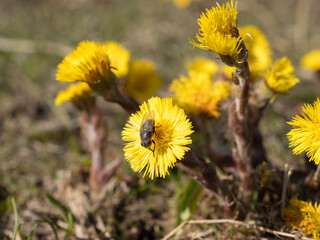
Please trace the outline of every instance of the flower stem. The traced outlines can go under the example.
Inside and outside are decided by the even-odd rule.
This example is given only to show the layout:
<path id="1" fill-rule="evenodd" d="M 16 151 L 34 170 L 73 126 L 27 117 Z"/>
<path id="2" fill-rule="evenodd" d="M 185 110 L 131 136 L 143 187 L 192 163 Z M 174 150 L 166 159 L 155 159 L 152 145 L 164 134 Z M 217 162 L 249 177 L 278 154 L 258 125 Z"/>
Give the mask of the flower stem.
<path id="1" fill-rule="evenodd" d="M 110 97 L 106 96 L 104 98 L 106 101 L 111 102 L 118 103 L 126 112 L 130 114 L 134 113 L 139 110 L 139 103 L 133 98 L 124 93 L 123 87 L 119 84 L 117 84 L 114 89 L 114 96 Z"/>
<path id="2" fill-rule="evenodd" d="M 236 65 L 236 70 L 233 74 L 234 81 L 237 85 L 235 99 L 233 103 L 231 104 L 229 112 L 229 127 L 233 133 L 234 139 L 233 157 L 239 171 L 239 175 L 243 186 L 247 193 L 251 193 L 253 189 L 254 184 L 252 175 L 253 173 L 250 161 L 250 155 L 249 153 L 252 141 L 252 135 L 250 131 L 249 123 L 248 110 L 249 89 L 250 77 L 250 72 L 248 63 L 249 62 L 245 61 Z"/>
<path id="3" fill-rule="evenodd" d="M 91 163 L 89 180 L 90 186 L 94 191 L 99 191 L 108 181 L 112 177 L 122 161 L 118 160 L 114 160 L 114 161 L 105 166 L 104 159 L 104 154 L 106 135 L 106 124 L 102 121 L 100 112 L 98 107 L 94 98 L 82 104 L 80 108 L 79 104 L 78 107 L 81 113 L 80 116 L 80 120 L 83 131 L 87 141 L 88 141 L 89 147 L 91 154 Z"/>

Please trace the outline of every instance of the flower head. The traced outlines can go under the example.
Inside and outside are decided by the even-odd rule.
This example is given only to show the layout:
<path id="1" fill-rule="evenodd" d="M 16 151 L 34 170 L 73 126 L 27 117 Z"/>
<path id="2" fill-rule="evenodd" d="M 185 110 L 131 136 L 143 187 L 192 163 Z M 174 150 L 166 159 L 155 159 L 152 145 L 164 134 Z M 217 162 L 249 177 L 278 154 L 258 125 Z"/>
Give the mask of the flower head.
<path id="1" fill-rule="evenodd" d="M 201 48 L 201 49 L 210 50 L 217 53 L 222 57 L 229 56 L 237 60 L 242 50 L 241 44 L 242 42 L 237 29 L 237 15 L 238 13 L 236 9 L 237 4 L 236 2 L 235 7 L 232 0 L 231 3 L 223 4 L 222 7 L 219 5 L 210 9 L 206 9 L 206 13 L 202 13 L 202 14 L 198 20 L 198 23 L 200 27 L 198 34 L 196 34 L 196 39 L 200 42 L 198 43 L 191 41 L 194 46 Z"/>
<path id="2" fill-rule="evenodd" d="M 285 219 L 287 225 L 293 228 L 300 229 L 307 235 L 311 235 L 313 238 L 320 239 L 320 205 L 316 203 L 314 205 L 310 202 L 301 201 L 295 197 L 290 200 L 288 207 L 284 209 Z"/>
<path id="3" fill-rule="evenodd" d="M 212 77 L 205 73 L 189 73 L 190 77 L 181 76 L 180 78 L 173 81 L 169 89 L 175 93 L 174 99 L 176 103 L 187 111 L 193 114 L 198 115 L 203 114 L 210 117 L 220 117 L 219 106 L 220 102 L 225 99 L 229 97 L 231 92 L 231 87 L 229 82 L 224 81 L 220 81 L 212 82 Z"/>
<path id="4" fill-rule="evenodd" d="M 287 135 L 290 143 L 289 146 L 294 147 L 293 152 L 295 154 L 299 154 L 305 151 L 307 156 L 309 157 L 310 161 L 314 161 L 316 164 L 320 164 L 320 101 L 318 98 L 313 105 L 307 103 L 302 109 L 302 116 L 295 116 L 292 121 L 287 123 L 296 127 L 290 131 Z"/>
<path id="5" fill-rule="evenodd" d="M 189 136 L 193 131 L 191 123 L 187 118 L 183 110 L 172 103 L 172 98 L 167 98 L 161 99 L 157 97 L 150 99 L 142 104 L 139 111 L 131 115 L 129 120 L 122 132 L 122 139 L 126 142 L 124 147 L 125 157 L 130 163 L 133 170 L 139 172 L 145 169 L 144 176 L 147 175 L 152 179 L 155 177 L 164 177 L 169 174 L 168 169 L 173 167 L 177 160 L 181 160 L 184 156 L 185 152 L 189 149 L 186 145 L 191 144 L 191 140 Z M 149 129 L 152 133 L 147 140 L 149 140 L 150 146 L 146 147 L 142 146 L 141 135 L 147 133 L 141 128 L 145 127 L 145 122 L 150 119 L 152 119 L 149 123 L 153 123 Z M 149 119 L 145 119 L 145 116 L 150 116 Z"/>
<path id="6" fill-rule="evenodd" d="M 301 59 L 301 65 L 306 68 L 316 71 L 320 71 L 320 48 L 319 50 L 315 50 L 308 53 Z"/>
<path id="7" fill-rule="evenodd" d="M 103 93 L 109 90 L 111 85 L 113 85 L 116 80 L 115 76 L 111 71 L 111 67 L 107 49 L 103 44 L 87 41 L 82 41 L 75 50 L 65 57 L 63 61 L 58 65 L 58 70 L 56 75 L 57 81 L 70 82 L 87 82 L 91 88 L 98 92 Z"/>
<path id="8" fill-rule="evenodd" d="M 175 5 L 176 6 L 179 8 L 185 8 L 189 6 L 191 4 L 192 0 L 173 0 L 173 2 Z"/>
<path id="9" fill-rule="evenodd" d="M 248 51 L 248 62 L 250 66 L 250 80 L 256 80 L 260 76 L 271 66 L 272 62 L 271 53 L 271 49 L 269 44 L 265 36 L 259 29 L 254 26 L 245 26 L 238 29 L 242 37 L 246 47 Z M 245 36 L 249 34 L 252 37 Z"/>
<path id="10" fill-rule="evenodd" d="M 118 43 L 114 41 L 108 41 L 110 42 L 105 42 L 103 45 L 107 50 L 108 55 L 110 59 L 111 65 L 111 66 L 115 68 L 114 71 L 115 75 L 119 78 L 127 74 L 128 73 L 130 54 L 130 52 Z"/>
<path id="11" fill-rule="evenodd" d="M 131 96 L 141 101 L 143 101 L 149 98 L 155 94 L 156 90 L 158 90 L 162 83 L 162 78 L 156 73 L 155 68 L 153 62 L 140 60 L 136 60 L 131 63 L 128 74 L 126 78 L 125 87 L 126 92 Z"/>
<path id="12" fill-rule="evenodd" d="M 285 93 L 293 87 L 299 82 L 299 79 L 293 75 L 294 69 L 295 68 L 291 65 L 291 61 L 287 58 L 283 57 L 275 63 L 271 69 L 266 72 L 265 76 L 268 87 L 272 90 L 277 93 Z"/>
<path id="13" fill-rule="evenodd" d="M 65 90 L 59 92 L 55 99 L 55 103 L 56 105 L 60 105 L 65 102 L 68 101 L 72 101 L 76 102 L 80 100 L 88 98 L 92 93 L 92 91 L 88 84 L 84 82 L 80 83 L 77 83 L 72 85 L 68 88 Z"/>
<path id="14" fill-rule="evenodd" d="M 206 73 L 211 77 L 218 72 L 218 68 L 217 64 L 213 61 L 203 57 L 199 57 L 188 63 L 187 64 L 187 68 L 190 73 Z"/>
<path id="15" fill-rule="evenodd" d="M 218 32 L 222 33 L 225 35 L 230 35 L 235 27 L 236 29 L 237 27 L 237 16 L 238 12 L 236 8 L 237 8 L 237 1 L 235 5 L 234 5 L 232 0 L 231 3 L 227 3 L 222 5 L 222 8 L 221 6 L 217 4 L 217 6 L 210 9 L 206 9 L 206 13 L 203 13 L 198 21 L 200 27 L 200 31 L 204 33 L 205 34 L 211 32 L 213 33 Z"/>

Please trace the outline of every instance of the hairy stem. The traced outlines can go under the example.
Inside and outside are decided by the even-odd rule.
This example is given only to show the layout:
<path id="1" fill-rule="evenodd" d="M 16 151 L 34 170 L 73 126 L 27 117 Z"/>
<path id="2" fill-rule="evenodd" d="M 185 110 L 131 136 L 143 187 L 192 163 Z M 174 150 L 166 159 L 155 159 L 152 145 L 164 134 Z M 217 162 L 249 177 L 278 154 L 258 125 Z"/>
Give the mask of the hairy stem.
<path id="1" fill-rule="evenodd" d="M 103 98 L 107 101 L 117 103 L 128 113 L 131 114 L 137 112 L 139 109 L 139 103 L 133 98 L 127 95 L 124 91 L 124 89 L 123 84 L 119 83 L 114 86 L 114 96 L 110 97 L 106 96 Z"/>
<path id="2" fill-rule="evenodd" d="M 252 192 L 254 184 L 252 175 L 253 173 L 250 161 L 250 150 L 252 139 L 252 135 L 250 131 L 249 122 L 248 112 L 249 112 L 248 106 L 249 92 L 250 74 L 248 62 L 246 61 L 237 64 L 236 69 L 233 75 L 234 81 L 237 85 L 235 99 L 233 103 L 231 104 L 229 112 L 229 127 L 233 133 L 234 139 L 233 157 L 239 171 L 239 175 L 244 188 L 248 193 Z"/>
<path id="3" fill-rule="evenodd" d="M 104 154 L 106 135 L 106 127 L 104 122 L 102 122 L 101 115 L 98 107 L 96 103 L 94 97 L 88 101 L 82 104 L 83 105 L 78 105 L 78 109 L 80 109 L 80 120 L 83 131 L 85 136 L 88 143 L 91 154 L 91 160 L 90 175 L 89 179 L 90 187 L 95 191 L 99 191 L 108 181 L 114 174 L 117 169 L 120 165 L 121 161 L 119 160 L 115 160 L 106 166 L 104 162 Z"/>

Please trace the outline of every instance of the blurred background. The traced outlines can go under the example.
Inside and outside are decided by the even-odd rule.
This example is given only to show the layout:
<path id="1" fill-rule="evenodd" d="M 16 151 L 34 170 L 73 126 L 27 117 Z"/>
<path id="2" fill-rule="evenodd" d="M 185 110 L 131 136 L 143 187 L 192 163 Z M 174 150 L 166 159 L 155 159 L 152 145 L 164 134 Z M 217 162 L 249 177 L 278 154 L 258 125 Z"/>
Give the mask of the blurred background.
<path id="1" fill-rule="evenodd" d="M 58 107 L 54 105 L 54 99 L 58 91 L 67 86 L 55 81 L 56 67 L 68 53 L 77 46 L 80 41 L 87 40 L 100 42 L 109 41 L 118 41 L 131 52 L 132 58 L 140 58 L 155 61 L 156 69 L 165 81 L 159 92 L 159 96 L 169 96 L 167 88 L 173 79 L 186 73 L 185 65 L 187 61 L 199 56 L 215 58 L 213 54 L 193 47 L 189 42 L 195 35 L 198 30 L 197 20 L 203 10 L 214 5 L 216 1 L 202 0 L 194 1 L 185 7 L 178 6 L 171 0 L 32 0 L 25 1 L 12 0 L 1 0 L 0 5 L 0 161 L 0 234 L 11 236 L 14 226 L 14 220 L 12 210 L 7 203 L 8 196 L 15 196 L 24 234 L 28 234 L 34 224 L 34 220 L 43 216 L 59 218 L 45 199 L 45 193 L 53 194 L 59 190 L 59 181 L 66 178 L 70 171 L 85 171 L 90 163 L 89 154 L 81 138 L 76 112 L 70 103 Z M 297 107 L 304 102 L 311 102 L 320 96 L 320 86 L 313 74 L 301 68 L 299 64 L 301 57 L 306 53 L 320 47 L 320 5 L 318 0 L 239 0 L 238 5 L 238 26 L 255 25 L 264 32 L 273 50 L 273 60 L 286 56 L 291 59 L 301 81 L 288 95 L 279 97 L 268 111 L 262 125 L 262 130 L 271 160 L 281 165 L 284 161 L 302 168 L 305 162 L 299 157 L 294 157 L 288 148 L 285 134 L 290 128 L 284 123 L 297 113 Z M 105 214 L 110 213 L 112 206 L 132 205 L 136 208 L 122 210 L 128 217 L 134 217 L 136 225 L 131 223 L 124 224 L 120 229 L 108 229 L 116 234 L 112 237 L 131 236 L 138 240 L 140 235 L 152 240 L 172 230 L 172 222 L 167 219 L 175 214 L 170 211 L 175 205 L 175 182 L 141 180 L 137 177 L 137 185 L 141 187 L 147 182 L 152 194 L 145 200 L 150 204 L 147 208 L 143 199 L 139 199 L 133 202 L 128 201 L 128 195 L 112 190 L 104 199 Z M 128 118 L 117 105 L 108 104 L 102 108 L 108 127 L 107 153 L 110 160 L 123 155 L 120 132 Z M 37 227 L 37 239 L 53 239 L 52 230 L 48 227 Z M 125 161 L 119 171 L 124 174 L 135 175 Z M 153 201 L 167 206 L 165 211 L 154 209 Z M 166 221 L 151 225 L 159 227 L 150 229 L 150 223 L 156 219 Z M 119 224 L 126 220 L 119 218 L 110 222 Z M 135 195 L 146 189 L 135 188 Z M 137 213 L 142 213 L 143 218 L 137 219 Z M 206 216 L 200 208 L 199 216 Z M 172 186 L 164 191 L 163 186 Z M 153 220 L 146 225 L 146 219 Z M 61 197 L 59 201 L 69 201 Z M 218 1 L 221 6 L 225 1 Z M 117 196 L 118 200 L 112 199 Z"/>

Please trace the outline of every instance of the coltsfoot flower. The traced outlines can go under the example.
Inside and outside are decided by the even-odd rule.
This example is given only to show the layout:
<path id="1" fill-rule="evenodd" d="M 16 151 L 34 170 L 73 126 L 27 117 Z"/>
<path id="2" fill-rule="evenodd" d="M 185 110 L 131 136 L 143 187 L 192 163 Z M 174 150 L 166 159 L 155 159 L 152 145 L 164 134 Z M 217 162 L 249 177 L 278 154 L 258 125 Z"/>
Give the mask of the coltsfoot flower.
<path id="1" fill-rule="evenodd" d="M 320 239 L 320 207 L 318 203 L 312 204 L 311 202 L 307 202 L 299 200 L 295 197 L 290 200 L 288 207 L 284 209 L 286 225 L 296 229 L 301 229 L 306 236 L 311 236 L 316 239 Z"/>
<path id="2" fill-rule="evenodd" d="M 271 50 L 270 46 L 265 36 L 257 27 L 253 26 L 246 26 L 244 27 L 240 27 L 239 30 L 241 36 L 249 53 L 247 58 L 250 68 L 250 80 L 254 81 L 266 71 L 270 67 L 272 63 Z M 250 37 L 247 36 L 249 33 Z"/>
<path id="3" fill-rule="evenodd" d="M 174 101 L 181 107 L 186 110 L 186 111 L 196 115 L 200 115 L 202 114 L 211 117 L 220 117 L 219 106 L 220 102 L 225 99 L 229 97 L 232 91 L 231 88 L 230 83 L 226 81 L 219 81 L 213 82 L 211 76 L 205 73 L 199 73 L 191 72 L 188 77 L 182 76 L 178 79 L 174 80 L 170 86 L 169 90 L 175 93 Z"/>
<path id="4" fill-rule="evenodd" d="M 217 64 L 213 61 L 209 59 L 203 57 L 199 57 L 190 62 L 188 62 L 186 67 L 189 72 L 189 73 L 193 74 L 194 73 L 206 73 L 211 77 L 217 73 L 219 69 Z"/>
<path id="5" fill-rule="evenodd" d="M 290 143 L 289 146 L 294 147 L 293 152 L 295 154 L 299 154 L 305 151 L 310 161 L 314 161 L 316 165 L 320 163 L 320 101 L 318 98 L 313 105 L 307 103 L 302 109 L 302 116 L 295 116 L 292 121 L 287 123 L 297 128 L 292 129 L 287 135 Z"/>
<path id="6" fill-rule="evenodd" d="M 173 0 L 173 2 L 175 5 L 176 6 L 179 8 L 185 8 L 189 6 L 191 4 L 192 0 Z"/>
<path id="7" fill-rule="evenodd" d="M 236 9 L 237 3 L 234 5 L 232 0 L 231 3 L 223 4 L 222 7 L 219 5 L 210 9 L 206 9 L 206 12 L 202 14 L 198 20 L 199 27 L 200 27 L 199 31 L 196 35 L 196 39 L 197 39 L 199 43 L 192 41 L 191 40 L 191 44 L 202 49 L 210 50 L 219 54 L 222 60 L 227 64 L 232 66 L 234 62 L 239 62 L 243 61 L 246 57 L 246 52 L 243 47 L 242 40 L 239 34 L 237 27 L 237 15 L 238 13 Z M 228 59 L 231 57 L 233 60 Z"/>
<path id="8" fill-rule="evenodd" d="M 57 81 L 70 82 L 87 82 L 91 88 L 99 93 L 103 94 L 110 90 L 111 86 L 115 83 L 116 79 L 115 75 L 112 73 L 111 68 L 110 61 L 106 47 L 102 44 L 89 41 L 82 41 L 75 50 L 65 57 L 63 61 L 58 65 L 58 70 L 56 76 Z"/>
<path id="9" fill-rule="evenodd" d="M 153 96 L 162 84 L 162 79 L 156 71 L 153 62 L 144 60 L 134 60 L 130 65 L 128 74 L 126 78 L 125 86 L 124 87 L 129 96 L 136 98 L 138 100 L 143 101 Z"/>
<path id="10" fill-rule="evenodd" d="M 113 71 L 115 75 L 119 78 L 126 75 L 128 72 L 129 68 L 130 52 L 121 45 L 118 43 L 114 41 L 108 41 L 103 44 L 103 45 L 107 50 L 108 55 L 110 59 L 111 65 L 111 66 L 115 68 Z"/>
<path id="11" fill-rule="evenodd" d="M 76 102 L 80 100 L 88 98 L 92 93 L 92 91 L 88 84 L 84 82 L 79 83 L 73 84 L 66 89 L 59 92 L 55 99 L 55 104 L 58 105 L 58 106 L 67 101 L 71 101 Z"/>
<path id="12" fill-rule="evenodd" d="M 320 49 L 316 50 L 315 50 L 308 53 L 301 59 L 301 65 L 306 68 L 309 69 L 316 71 L 320 71 Z"/>
<path id="13" fill-rule="evenodd" d="M 191 144 L 192 141 L 189 135 L 193 132 L 191 123 L 184 112 L 184 110 L 173 104 L 171 98 L 167 98 L 161 99 L 157 97 L 154 97 L 145 102 L 140 106 L 140 110 L 132 115 L 122 131 L 122 138 L 125 142 L 124 152 L 126 160 L 130 163 L 133 170 L 139 172 L 145 169 L 143 176 L 147 175 L 152 179 L 155 177 L 164 177 L 169 174 L 169 168 L 172 168 L 177 160 L 181 160 L 184 156 L 185 152 L 190 149 L 186 145 Z M 145 123 L 148 120 L 152 120 L 148 122 L 148 131 L 143 130 L 142 127 L 146 127 Z M 141 135 L 143 135 L 143 140 L 146 147 L 142 146 L 142 142 Z M 149 116 L 149 118 L 145 118 L 145 116 Z"/>
<path id="14" fill-rule="evenodd" d="M 289 59 L 285 57 L 284 57 L 280 59 L 272 66 L 271 70 L 268 70 L 265 74 L 266 82 L 269 88 L 273 91 L 277 93 L 285 93 L 293 87 L 300 81 L 297 77 L 293 75 L 294 69 Z"/>

